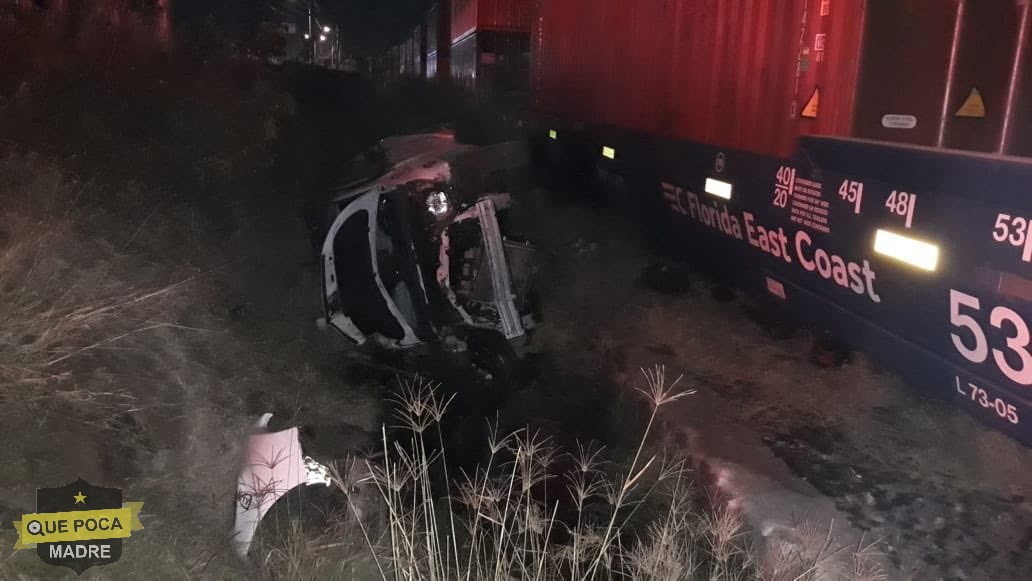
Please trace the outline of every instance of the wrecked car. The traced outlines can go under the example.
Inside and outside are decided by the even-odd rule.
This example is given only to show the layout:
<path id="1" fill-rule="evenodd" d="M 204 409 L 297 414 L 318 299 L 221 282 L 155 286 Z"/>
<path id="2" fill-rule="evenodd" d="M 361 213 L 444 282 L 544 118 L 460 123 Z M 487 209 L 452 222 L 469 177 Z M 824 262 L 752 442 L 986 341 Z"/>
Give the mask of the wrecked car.
<path id="1" fill-rule="evenodd" d="M 430 133 L 387 138 L 349 164 L 353 181 L 332 191 L 315 220 L 322 239 L 320 251 L 325 322 L 357 344 L 369 344 L 392 350 L 424 345 L 465 345 L 473 361 L 497 377 L 510 374 L 516 358 L 510 341 L 521 337 L 534 325 L 532 287 L 534 246 L 511 233 L 506 214 L 513 200 L 511 190 L 523 183 L 528 163 L 525 143 L 510 142 L 481 146 L 460 143 L 449 129 Z"/>
<path id="2" fill-rule="evenodd" d="M 517 380 L 519 360 L 512 344 L 535 326 L 533 293 L 534 247 L 514 234 L 507 219 L 514 191 L 524 184 L 528 161 L 525 145 L 517 142 L 480 146 L 460 143 L 450 130 L 388 138 L 349 163 L 347 185 L 335 188 L 308 211 L 306 219 L 319 251 L 325 323 L 356 344 L 399 351 L 427 345 L 467 351 L 472 362 L 507 387 Z M 275 431 L 269 429 L 270 414 L 264 414 L 249 437 L 235 495 L 234 547 L 239 557 L 247 558 L 262 520 L 278 500 L 299 489 L 322 489 L 342 483 L 332 477 L 332 469 L 303 451 L 298 426 Z M 349 508 L 359 519 L 366 510 L 354 494 L 347 494 Z M 345 481 L 359 481 L 363 465 L 353 462 Z"/>

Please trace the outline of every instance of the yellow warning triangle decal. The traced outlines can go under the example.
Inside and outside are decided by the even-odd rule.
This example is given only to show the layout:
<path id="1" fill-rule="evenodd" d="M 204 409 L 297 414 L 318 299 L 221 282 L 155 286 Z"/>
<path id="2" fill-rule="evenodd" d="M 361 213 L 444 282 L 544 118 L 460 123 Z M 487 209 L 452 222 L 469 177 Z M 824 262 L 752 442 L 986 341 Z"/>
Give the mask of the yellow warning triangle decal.
<path id="1" fill-rule="evenodd" d="M 816 88 L 804 107 L 799 115 L 803 118 L 816 119 L 818 116 L 818 112 L 820 96 L 820 88 Z"/>
<path id="2" fill-rule="evenodd" d="M 985 118 L 986 112 L 984 101 L 978 89 L 974 87 L 965 101 L 955 113 L 955 117 L 978 118 Z"/>

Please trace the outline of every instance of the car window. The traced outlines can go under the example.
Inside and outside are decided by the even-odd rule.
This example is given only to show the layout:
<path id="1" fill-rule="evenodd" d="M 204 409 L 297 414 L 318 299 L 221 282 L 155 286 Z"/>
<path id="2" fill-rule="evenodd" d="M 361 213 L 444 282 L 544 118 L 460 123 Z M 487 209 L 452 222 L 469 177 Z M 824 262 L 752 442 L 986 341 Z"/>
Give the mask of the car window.
<path id="1" fill-rule="evenodd" d="M 415 273 L 409 271 L 414 264 L 415 256 L 404 256 L 401 252 L 412 252 L 403 243 L 402 227 L 397 221 L 398 213 L 409 211 L 404 196 L 386 196 L 380 210 L 376 226 L 377 264 L 382 283 L 402 316 L 409 324 L 418 327 L 418 316 L 413 302 L 416 290 L 411 287 Z"/>
<path id="2" fill-rule="evenodd" d="M 401 340 L 404 336 L 404 330 L 390 312 L 374 278 L 372 254 L 369 242 L 369 213 L 363 210 L 356 213 L 345 221 L 334 238 L 334 258 L 340 303 L 339 308 L 365 334 L 379 333 L 386 337 Z"/>

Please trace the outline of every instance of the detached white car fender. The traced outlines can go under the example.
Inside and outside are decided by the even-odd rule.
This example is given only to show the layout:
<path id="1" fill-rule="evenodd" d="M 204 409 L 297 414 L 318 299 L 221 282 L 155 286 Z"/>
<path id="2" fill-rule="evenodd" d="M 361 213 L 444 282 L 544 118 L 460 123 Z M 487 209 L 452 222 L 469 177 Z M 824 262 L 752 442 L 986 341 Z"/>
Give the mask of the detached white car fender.
<path id="1" fill-rule="evenodd" d="M 301 448 L 298 428 L 294 427 L 278 432 L 267 432 L 267 426 L 273 414 L 265 413 L 256 424 L 256 432 L 250 435 L 247 442 L 244 465 L 239 475 L 237 484 L 233 542 L 236 553 L 242 558 L 247 557 L 260 521 L 276 502 L 295 488 L 304 485 L 331 485 L 329 468 L 304 455 Z"/>

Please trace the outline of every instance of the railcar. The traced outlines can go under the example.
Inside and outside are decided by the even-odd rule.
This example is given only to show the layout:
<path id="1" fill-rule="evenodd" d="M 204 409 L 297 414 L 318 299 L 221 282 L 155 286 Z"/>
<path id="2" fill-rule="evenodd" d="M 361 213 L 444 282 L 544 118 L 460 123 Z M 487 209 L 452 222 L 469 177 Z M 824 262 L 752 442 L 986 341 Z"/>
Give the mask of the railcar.
<path id="1" fill-rule="evenodd" d="M 951 399 L 976 417 L 1025 443 L 1032 444 L 1032 83 L 1028 53 L 1030 6 L 1026 0 L 650 0 L 599 3 L 586 0 L 540 0 L 532 25 L 531 78 L 534 140 L 544 163 L 553 170 L 618 183 L 662 225 L 664 241 L 686 259 L 723 266 L 743 289 L 849 341 L 929 393 Z"/>

